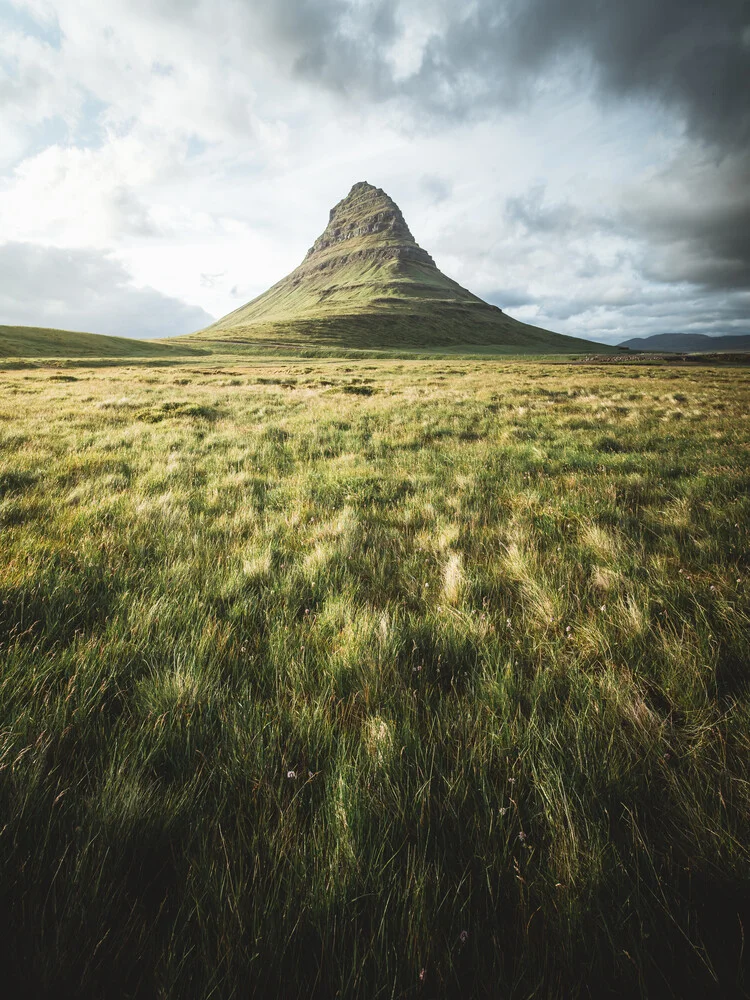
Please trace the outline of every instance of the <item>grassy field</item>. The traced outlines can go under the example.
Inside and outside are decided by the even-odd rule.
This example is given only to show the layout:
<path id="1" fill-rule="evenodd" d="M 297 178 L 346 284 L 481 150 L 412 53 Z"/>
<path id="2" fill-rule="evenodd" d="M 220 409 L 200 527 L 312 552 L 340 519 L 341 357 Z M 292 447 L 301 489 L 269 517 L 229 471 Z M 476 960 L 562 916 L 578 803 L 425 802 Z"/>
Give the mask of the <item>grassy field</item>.
<path id="1" fill-rule="evenodd" d="M 154 998 L 736 997 L 747 996 L 750 916 L 750 704 L 748 370 L 485 361 L 303 361 L 287 364 L 215 359 L 172 367 L 45 367 L 0 371 L 0 958 L 11 997 Z"/>

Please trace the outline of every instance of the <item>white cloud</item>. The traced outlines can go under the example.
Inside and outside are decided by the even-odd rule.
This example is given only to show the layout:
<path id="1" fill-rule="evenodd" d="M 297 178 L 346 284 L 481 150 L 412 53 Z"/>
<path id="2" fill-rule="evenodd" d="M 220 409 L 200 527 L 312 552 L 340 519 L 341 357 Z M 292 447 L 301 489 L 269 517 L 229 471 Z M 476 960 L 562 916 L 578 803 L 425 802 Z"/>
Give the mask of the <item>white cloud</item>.
<path id="1" fill-rule="evenodd" d="M 150 287 L 137 287 L 123 265 L 110 255 L 94 250 L 69 250 L 22 243 L 0 244 L 0 315 L 4 324 L 46 326 L 138 338 L 154 338 L 189 333 L 208 324 L 212 318 L 201 309 L 189 306 Z"/>

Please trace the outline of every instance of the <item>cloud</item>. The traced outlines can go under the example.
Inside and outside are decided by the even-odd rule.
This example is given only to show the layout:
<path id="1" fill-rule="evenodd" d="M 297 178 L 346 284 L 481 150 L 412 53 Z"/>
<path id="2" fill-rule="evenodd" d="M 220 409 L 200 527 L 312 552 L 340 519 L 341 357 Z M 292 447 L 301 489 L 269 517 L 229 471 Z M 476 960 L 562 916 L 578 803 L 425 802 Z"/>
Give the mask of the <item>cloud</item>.
<path id="1" fill-rule="evenodd" d="M 452 190 L 452 184 L 447 180 L 435 174 L 424 174 L 420 180 L 421 186 L 426 195 L 430 198 L 434 205 L 445 201 L 451 196 Z"/>
<path id="2" fill-rule="evenodd" d="M 557 203 L 548 201 L 546 197 L 546 186 L 540 183 L 531 187 L 521 194 L 506 198 L 504 210 L 505 222 L 523 235 L 537 235 L 554 234 L 558 239 L 570 235 L 581 236 L 584 228 L 589 233 L 597 224 L 602 225 L 604 220 L 596 220 L 582 212 L 569 202 Z"/>
<path id="3" fill-rule="evenodd" d="M 731 146 L 748 141 L 750 124 L 750 51 L 741 36 L 749 21 L 745 0 L 660 0 L 659 4 L 648 0 L 569 0 L 564 4 L 551 0 L 516 0 L 510 5 L 509 44 L 516 54 L 515 65 L 535 70 L 568 53 L 588 55 L 602 93 L 628 97 L 644 97 L 659 101 L 685 116 L 688 127 L 699 136 Z"/>
<path id="4" fill-rule="evenodd" d="M 524 241 L 548 238 L 576 245 L 606 234 L 632 244 L 629 259 L 645 281 L 673 284 L 692 284 L 716 291 L 750 289 L 750 155 L 738 151 L 719 160 L 702 152 L 682 151 L 682 155 L 661 168 L 624 184 L 611 203 L 608 213 L 595 212 L 568 202 L 549 202 L 543 184 L 535 185 L 522 194 L 505 200 L 505 220 Z M 580 277 L 595 277 L 599 268 L 595 253 L 579 263 L 576 271 Z"/>
<path id="5" fill-rule="evenodd" d="M 214 274 L 206 273 L 201 273 L 200 278 L 201 286 L 207 288 L 213 288 L 219 279 L 224 278 L 227 272 L 219 272 Z"/>
<path id="6" fill-rule="evenodd" d="M 592 298 L 569 296 L 546 296 L 532 305 L 508 308 L 509 314 L 524 321 L 559 332 L 607 343 L 616 344 L 630 337 L 669 332 L 701 333 L 712 336 L 750 333 L 750 294 L 738 293 L 729 297 L 721 297 L 714 293 L 697 293 L 687 287 L 654 286 L 649 288 L 637 300 L 610 305 Z"/>
<path id="7" fill-rule="evenodd" d="M 276 54 L 297 76 L 359 99 L 383 100 L 402 97 L 435 114 L 464 115 L 492 106 L 515 106 L 561 69 L 597 86 L 603 96 L 634 97 L 657 101 L 683 117 L 689 129 L 702 138 L 736 148 L 750 138 L 750 46 L 747 41 L 749 18 L 745 0 L 628 0 L 504 0 L 477 0 L 467 5 L 448 0 L 279 0 L 273 5 L 246 4 L 247 22 L 271 40 Z M 424 24 L 420 34 L 413 30 L 418 21 Z"/>
<path id="8" fill-rule="evenodd" d="M 660 170 L 630 192 L 622 220 L 647 243 L 642 270 L 649 279 L 670 282 L 688 282 L 715 289 L 750 289 L 750 155 L 737 153 L 720 160 L 704 157 L 671 164 L 669 170 Z"/>
<path id="9" fill-rule="evenodd" d="M 110 122 L 121 125 L 133 113 L 146 125 L 163 125 L 170 115 L 172 127 L 216 141 L 231 135 L 256 135 L 265 118 L 277 118 L 264 96 L 263 78 L 267 75 L 278 109 L 296 101 L 291 83 L 301 80 L 356 103 L 399 101 L 413 110 L 409 127 L 424 123 L 424 115 L 468 117 L 517 108 L 563 79 L 582 90 L 593 88 L 605 101 L 614 97 L 656 102 L 682 119 L 692 134 L 727 148 L 743 148 L 750 139 L 750 18 L 745 0 L 565 0 L 476 0 L 462 5 L 449 0 L 231 0 L 59 0 L 53 5 L 42 0 L 12 0 L 13 6 L 41 24 L 56 23 L 59 46 L 13 29 L 0 49 L 15 66 L 14 90 L 22 92 L 22 107 L 35 104 L 37 112 L 48 114 L 56 96 L 61 108 L 85 92 L 95 93 L 110 106 Z"/>
<path id="10" fill-rule="evenodd" d="M 148 287 L 135 287 L 127 270 L 111 255 L 100 251 L 76 249 L 68 250 L 25 243 L 7 243 L 0 246 L 0 322 L 9 325 L 34 325 L 140 338 L 154 338 L 190 333 L 210 323 L 213 318 L 202 309 L 188 304 Z"/>
<path id="11" fill-rule="evenodd" d="M 635 205 L 626 199 L 613 203 L 609 214 L 552 198 L 544 185 L 537 184 L 504 201 L 502 236 L 494 245 L 489 261 L 473 261 L 473 272 L 479 277 L 473 289 L 517 318 L 559 332 L 615 343 L 632 335 L 679 331 L 713 334 L 746 333 L 750 327 L 750 281 L 706 280 L 721 267 L 724 229 L 715 228 L 717 255 L 699 258 L 701 272 L 687 271 L 686 246 L 698 253 L 699 244 L 693 220 L 687 218 L 688 198 L 673 174 L 658 175 L 650 188 L 637 186 L 626 192 L 642 199 Z M 726 198 L 732 206 L 731 185 L 725 184 L 692 208 L 710 230 L 717 218 L 712 199 Z M 677 207 L 667 204 L 659 187 L 673 177 Z M 461 252 L 472 271 L 472 246 L 466 245 Z M 503 285 L 492 283 L 491 270 L 503 276 Z M 677 239 L 685 233 L 686 244 Z M 477 242 L 487 244 L 486 235 Z"/>

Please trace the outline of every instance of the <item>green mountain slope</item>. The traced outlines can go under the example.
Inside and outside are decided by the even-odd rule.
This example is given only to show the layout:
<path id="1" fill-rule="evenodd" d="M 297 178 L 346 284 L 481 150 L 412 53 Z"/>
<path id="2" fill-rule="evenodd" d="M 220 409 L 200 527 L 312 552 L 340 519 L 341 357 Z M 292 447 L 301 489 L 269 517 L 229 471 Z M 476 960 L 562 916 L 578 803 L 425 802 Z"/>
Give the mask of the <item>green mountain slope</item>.
<path id="1" fill-rule="evenodd" d="M 612 348 L 554 333 L 514 320 L 441 273 L 428 253 L 416 243 L 397 205 L 381 190 L 361 181 L 331 211 L 328 226 L 296 269 L 263 294 L 198 333 L 183 339 L 254 343 L 269 346 L 320 346 L 361 348 L 490 347 L 512 353 L 546 353 L 593 352 L 612 353 Z"/>
<path id="2" fill-rule="evenodd" d="M 0 358 L 66 358 L 151 357 L 178 356 L 187 354 L 202 353 L 181 342 L 171 345 L 127 338 L 44 328 L 0 325 Z"/>

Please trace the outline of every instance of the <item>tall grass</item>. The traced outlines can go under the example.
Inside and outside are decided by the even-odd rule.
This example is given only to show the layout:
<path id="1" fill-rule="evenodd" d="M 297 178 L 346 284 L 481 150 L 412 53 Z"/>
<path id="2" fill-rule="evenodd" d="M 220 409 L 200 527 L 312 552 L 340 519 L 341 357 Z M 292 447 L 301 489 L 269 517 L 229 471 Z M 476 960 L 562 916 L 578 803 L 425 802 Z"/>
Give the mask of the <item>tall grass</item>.
<path id="1" fill-rule="evenodd" d="M 272 367 L 245 362 L 176 367 L 10 371 L 0 374 L 0 904 L 4 974 L 14 997 L 557 997 L 746 995 L 750 868 L 747 376 L 742 370 L 575 367 L 491 362 L 315 362 Z"/>

